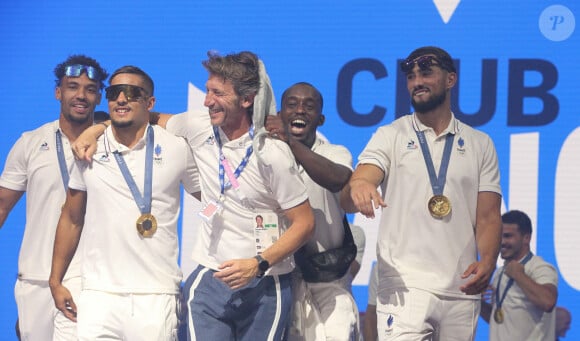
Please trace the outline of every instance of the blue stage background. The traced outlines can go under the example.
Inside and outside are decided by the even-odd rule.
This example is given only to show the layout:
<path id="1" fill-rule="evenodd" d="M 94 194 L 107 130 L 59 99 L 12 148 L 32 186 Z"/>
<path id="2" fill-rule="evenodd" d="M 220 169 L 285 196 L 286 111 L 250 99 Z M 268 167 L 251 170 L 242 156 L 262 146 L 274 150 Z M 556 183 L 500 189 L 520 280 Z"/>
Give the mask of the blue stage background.
<path id="1" fill-rule="evenodd" d="M 278 99 L 285 88 L 298 81 L 307 81 L 318 87 L 324 95 L 326 122 L 321 131 L 330 141 L 347 146 L 356 158 L 376 128 L 410 110 L 402 76 L 397 69 L 397 62 L 418 46 L 437 45 L 449 51 L 459 65 L 460 82 L 455 93 L 454 111 L 459 117 L 491 135 L 498 150 L 504 195 L 503 209 L 522 209 L 531 215 L 536 229 L 533 250 L 560 269 L 559 304 L 568 307 L 575 319 L 580 318 L 579 222 L 580 180 L 580 113 L 577 102 L 580 42 L 574 23 L 580 9 L 579 1 L 501 0 L 476 1 L 456 0 L 371 1 L 219 1 L 103 1 L 99 2 L 3 0 L 0 4 L 0 82 L 1 119 L 0 160 L 2 165 L 9 150 L 21 133 L 58 117 L 59 104 L 54 97 L 53 68 L 70 54 L 82 53 L 96 58 L 110 72 L 123 65 L 132 64 L 144 68 L 156 82 L 157 111 L 176 113 L 187 109 L 191 87 L 203 89 L 207 74 L 200 64 L 209 49 L 224 53 L 248 50 L 256 52 L 265 62 Z M 12 332 L 17 313 L 13 295 L 18 253 L 24 222 L 24 197 L 10 215 L 0 232 L 0 340 L 16 340 Z M 364 311 L 370 266 L 375 259 L 376 223 L 356 216 L 352 220 L 367 229 L 367 249 L 362 270 L 355 282 L 354 291 L 359 307 Z M 487 340 L 487 325 L 480 319 L 477 340 Z M 580 329 L 573 325 L 566 339 L 580 340 Z M 97 109 L 107 111 L 105 100 Z"/>

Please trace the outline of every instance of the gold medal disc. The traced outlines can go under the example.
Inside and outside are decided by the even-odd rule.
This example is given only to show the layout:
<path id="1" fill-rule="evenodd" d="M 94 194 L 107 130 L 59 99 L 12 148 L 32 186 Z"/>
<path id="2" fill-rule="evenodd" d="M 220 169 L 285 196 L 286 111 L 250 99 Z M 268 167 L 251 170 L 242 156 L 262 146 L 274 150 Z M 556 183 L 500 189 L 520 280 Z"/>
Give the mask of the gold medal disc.
<path id="1" fill-rule="evenodd" d="M 136 226 L 139 233 L 144 237 L 150 237 L 154 235 L 157 229 L 157 223 L 156 219 L 153 215 L 146 213 L 148 214 L 142 214 L 137 220 Z"/>
<path id="2" fill-rule="evenodd" d="M 435 195 L 429 199 L 428 205 L 428 209 L 432 216 L 436 218 L 440 219 L 448 215 L 451 211 L 451 204 L 449 200 L 446 196 L 442 195 Z"/>
<path id="3" fill-rule="evenodd" d="M 504 315 L 502 310 L 501 308 L 497 308 L 494 313 L 494 318 L 495 322 L 499 324 L 503 323 L 504 319 Z"/>

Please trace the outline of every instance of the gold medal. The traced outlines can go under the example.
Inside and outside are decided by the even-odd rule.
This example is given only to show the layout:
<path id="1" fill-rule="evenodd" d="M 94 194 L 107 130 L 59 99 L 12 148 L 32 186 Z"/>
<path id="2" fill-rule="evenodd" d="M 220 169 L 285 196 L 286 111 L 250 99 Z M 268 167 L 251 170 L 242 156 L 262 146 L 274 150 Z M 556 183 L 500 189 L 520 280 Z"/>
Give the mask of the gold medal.
<path id="1" fill-rule="evenodd" d="M 494 313 L 494 318 L 495 322 L 499 324 L 503 323 L 504 319 L 504 315 L 502 310 L 501 308 L 497 308 Z"/>
<path id="2" fill-rule="evenodd" d="M 148 213 L 144 214 L 142 214 L 137 220 L 136 226 L 139 233 L 144 237 L 150 237 L 154 235 L 157 229 L 157 223 L 156 218 L 152 215 Z"/>
<path id="3" fill-rule="evenodd" d="M 436 218 L 440 219 L 448 215 L 451 211 L 451 204 L 449 200 L 446 196 L 442 195 L 435 195 L 429 199 L 428 205 L 428 209 L 432 216 Z"/>

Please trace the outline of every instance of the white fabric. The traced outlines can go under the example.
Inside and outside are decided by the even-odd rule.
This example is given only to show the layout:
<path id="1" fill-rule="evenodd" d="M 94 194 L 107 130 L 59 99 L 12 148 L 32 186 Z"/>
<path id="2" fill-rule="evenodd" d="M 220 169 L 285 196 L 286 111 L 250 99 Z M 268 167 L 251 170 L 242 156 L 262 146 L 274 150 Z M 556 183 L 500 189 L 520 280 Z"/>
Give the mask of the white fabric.
<path id="1" fill-rule="evenodd" d="M 447 130 L 437 138 L 432 129 L 422 125 L 414 115 L 406 115 L 388 125 L 378 128 L 359 157 L 359 164 L 374 164 L 386 173 L 381 186 L 384 201 L 388 206 L 382 210 L 378 239 L 377 252 L 379 279 L 379 295 L 388 288 L 403 287 L 423 289 L 441 295 L 479 300 L 479 295 L 467 296 L 458 289 L 469 279 L 462 280 L 461 275 L 477 257 L 475 238 L 476 211 L 478 192 L 486 191 L 501 193 L 497 155 L 493 143 L 489 136 L 462 123 L 453 117 Z M 455 134 L 444 190 L 444 195 L 451 199 L 452 213 L 441 220 L 432 217 L 427 208 L 427 202 L 433 194 L 423 156 L 413 125 L 424 132 L 436 171 L 439 171 L 446 132 Z"/>
<path id="2" fill-rule="evenodd" d="M 65 317 L 56 307 L 47 281 L 39 281 L 18 279 L 15 286 L 15 297 L 18 308 L 19 326 L 22 340 L 43 340 L 52 335 L 52 341 L 77 341 L 77 336 L 76 331 L 77 327 L 76 323 Z M 81 282 L 81 278 L 78 276 L 63 280 L 63 284 L 71 293 L 76 303 L 80 293 Z"/>
<path id="3" fill-rule="evenodd" d="M 255 129 L 255 136 L 253 142 L 254 150 L 260 159 L 262 156 L 262 146 L 267 135 L 267 132 L 264 126 L 266 115 L 275 115 L 277 114 L 275 97 L 269 77 L 266 71 L 264 63 L 259 59 L 259 69 L 260 87 L 254 99 L 253 109 L 253 113 L 252 117 Z M 266 160 L 262 160 L 263 163 Z"/>
<path id="4" fill-rule="evenodd" d="M 56 151 L 56 132 L 59 128 L 58 120 L 46 124 L 34 130 L 23 133 L 11 150 L 6 160 L 5 168 L 0 179 L 0 186 L 17 191 L 26 191 L 26 223 L 18 261 L 19 278 L 31 280 L 38 280 L 47 281 L 50 274 L 55 233 L 62 206 L 65 200 L 65 192 Z M 68 139 L 62 134 L 63 149 L 69 173 L 74 163 L 74 158 Z M 75 256 L 68 269 L 65 278 L 80 276 L 79 256 Z"/>
<path id="5" fill-rule="evenodd" d="M 495 293 L 494 291 L 494 303 L 492 313 L 490 319 L 490 340 L 549 340 L 554 338 L 555 332 L 555 310 L 548 313 L 533 304 L 526 296 L 522 289 L 514 282 L 502 303 L 502 307 L 504 318 L 504 322 L 500 324 L 496 323 L 493 317 L 493 313 L 496 310 Z M 551 284 L 557 287 L 558 283 L 558 275 L 556 269 L 550 264 L 546 262 L 539 256 L 533 256 L 524 266 L 525 273 L 535 282 L 539 284 Z M 500 297 L 504 293 L 509 277 L 504 274 L 501 279 L 499 290 Z M 499 275 L 503 270 L 503 266 L 496 271 L 492 282 L 494 289 L 498 287 Z"/>
<path id="6" fill-rule="evenodd" d="M 162 293 L 173 294 L 178 293 L 182 277 L 178 264 L 178 246 L 177 223 L 180 207 L 180 182 L 184 185 L 185 191 L 190 193 L 198 191 L 197 171 L 190 148 L 182 138 L 174 136 L 161 128 L 154 126 L 154 139 L 152 205 L 152 215 L 157 219 L 158 229 L 151 238 L 143 238 L 136 229 L 136 222 L 141 213 L 120 170 L 112 152 L 119 150 L 122 155 L 141 194 L 143 194 L 146 144 L 143 137 L 131 150 L 115 142 L 110 126 L 98 141 L 98 149 L 90 166 L 83 161 L 75 162 L 68 187 L 87 192 L 87 209 L 82 233 L 86 241 L 84 252 L 85 260 L 82 265 L 83 290 L 88 289 L 119 293 Z"/>
<path id="7" fill-rule="evenodd" d="M 290 331 L 291 340 L 350 340 L 357 337 L 358 331 L 358 310 L 343 278 L 327 283 L 305 283 L 300 276 L 295 274 L 293 277 L 294 299 L 293 327 Z M 344 229 L 343 222 L 344 212 L 340 206 L 339 193 L 334 193 L 324 188 L 312 180 L 304 168 L 299 164 L 300 175 L 304 181 L 315 218 L 315 233 L 306 245 L 307 254 L 315 253 L 342 246 L 344 237 Z M 352 157 L 349 151 L 343 146 L 331 144 L 320 139 L 316 138 L 312 147 L 312 151 L 336 163 L 352 169 Z M 350 276 L 350 272 L 347 272 L 346 276 Z"/>
<path id="8" fill-rule="evenodd" d="M 340 192 L 334 193 L 325 189 L 312 180 L 304 168 L 299 164 L 300 175 L 307 189 L 310 202 L 315 218 L 315 231 L 313 237 L 306 243 L 306 249 L 308 254 L 325 251 L 334 248 L 342 246 L 344 237 L 343 219 L 345 212 L 340 206 L 339 198 Z M 312 147 L 312 151 L 338 164 L 346 167 L 352 170 L 352 157 L 349 151 L 345 147 L 328 143 L 318 138 L 317 137 Z"/>
<path id="9" fill-rule="evenodd" d="M 262 212 L 275 212 L 280 218 L 282 228 L 287 227 L 288 222 L 283 219 L 283 210 L 295 207 L 305 201 L 308 197 L 289 147 L 282 141 L 266 138 L 262 150 L 262 158 L 257 158 L 254 153 L 238 179 L 241 194 L 231 188 L 226 190 L 222 213 L 216 215 L 211 223 L 203 221 L 194 248 L 193 257 L 196 262 L 214 270 L 223 262 L 227 260 L 253 257 L 256 253 L 254 230 L 256 214 Z M 202 201 L 203 208 L 209 202 L 220 200 L 220 186 L 218 172 L 219 149 L 214 137 L 213 129 L 209 121 L 207 112 L 193 111 L 171 117 L 166 128 L 176 135 L 185 136 L 193 150 L 200 174 Z M 219 128 L 223 153 L 233 169 L 237 168 L 252 142 L 248 133 L 231 142 Z M 292 256 L 274 265 L 266 274 L 280 274 L 289 273 L 293 268 Z M 242 201 L 241 196 L 247 198 Z"/>
<path id="10" fill-rule="evenodd" d="M 376 265 L 372 267 L 372 268 L 370 276 L 370 280 L 368 290 L 368 299 L 367 304 L 372 305 L 376 306 L 377 304 L 377 289 L 379 280 L 378 276 L 377 267 Z"/>
<path id="11" fill-rule="evenodd" d="M 178 322 L 176 310 L 177 304 L 177 296 L 168 294 L 118 294 L 84 289 L 78 302 L 78 333 L 80 341 L 109 340 L 139 340 L 162 341 L 177 341 L 177 328 Z"/>
<path id="12" fill-rule="evenodd" d="M 387 294 L 383 293 L 377 302 L 377 323 L 378 337 L 379 341 L 395 340 L 416 341 L 463 341 L 474 340 L 481 302 L 477 300 L 469 300 L 457 298 L 439 296 L 421 289 L 410 288 L 401 290 L 397 289 L 388 290 Z"/>

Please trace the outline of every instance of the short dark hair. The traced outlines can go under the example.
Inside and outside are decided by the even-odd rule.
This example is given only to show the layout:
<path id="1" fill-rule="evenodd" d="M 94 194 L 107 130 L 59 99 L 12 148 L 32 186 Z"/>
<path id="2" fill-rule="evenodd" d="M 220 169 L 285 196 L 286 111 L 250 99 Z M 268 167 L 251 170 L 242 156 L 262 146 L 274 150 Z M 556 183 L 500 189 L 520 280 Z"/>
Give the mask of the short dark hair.
<path id="1" fill-rule="evenodd" d="M 85 55 L 80 54 L 76 55 L 71 55 L 63 62 L 57 65 L 54 70 L 54 74 L 56 78 L 56 86 L 60 86 L 62 78 L 65 76 L 65 71 L 66 67 L 73 65 L 79 65 L 90 66 L 94 68 L 97 72 L 97 78 L 96 80 L 99 84 L 99 88 L 102 90 L 105 86 L 104 81 L 107 79 L 108 75 L 107 71 L 101 67 L 99 63 L 94 59 Z"/>
<path id="2" fill-rule="evenodd" d="M 214 51 L 209 51 L 207 60 L 203 61 L 202 64 L 211 75 L 216 75 L 228 80 L 232 83 L 234 90 L 238 96 L 244 97 L 258 94 L 260 86 L 259 65 L 259 60 L 256 54 L 248 51 L 222 56 Z"/>
<path id="3" fill-rule="evenodd" d="M 528 234 L 532 235 L 532 226 L 531 221 L 527 214 L 521 211 L 517 210 L 512 210 L 507 212 L 502 215 L 502 222 L 506 224 L 516 224 L 518 227 L 518 231 L 523 235 Z"/>
<path id="4" fill-rule="evenodd" d="M 449 72 L 457 73 L 453 60 L 447 51 L 446 51 L 441 48 L 433 46 L 425 46 L 417 49 L 410 53 L 406 60 L 413 60 L 419 57 L 426 55 L 434 55 L 441 63 L 442 68 L 451 71 Z"/>
<path id="5" fill-rule="evenodd" d="M 151 97 L 154 93 L 154 83 L 152 79 L 148 74 L 138 67 L 129 65 L 118 68 L 113 73 L 110 77 L 109 82 L 110 83 L 112 79 L 116 76 L 120 74 L 134 74 L 142 77 L 146 85 L 151 89 L 145 89 L 150 92 Z"/>
<path id="6" fill-rule="evenodd" d="M 310 87 L 315 92 L 318 97 L 320 104 L 320 109 L 322 112 L 323 106 L 323 97 L 319 90 L 314 86 L 311 84 L 307 82 L 299 82 L 294 84 L 288 88 L 283 92 L 281 100 L 282 102 L 283 103 L 287 95 L 287 92 L 296 86 L 302 85 Z"/>

